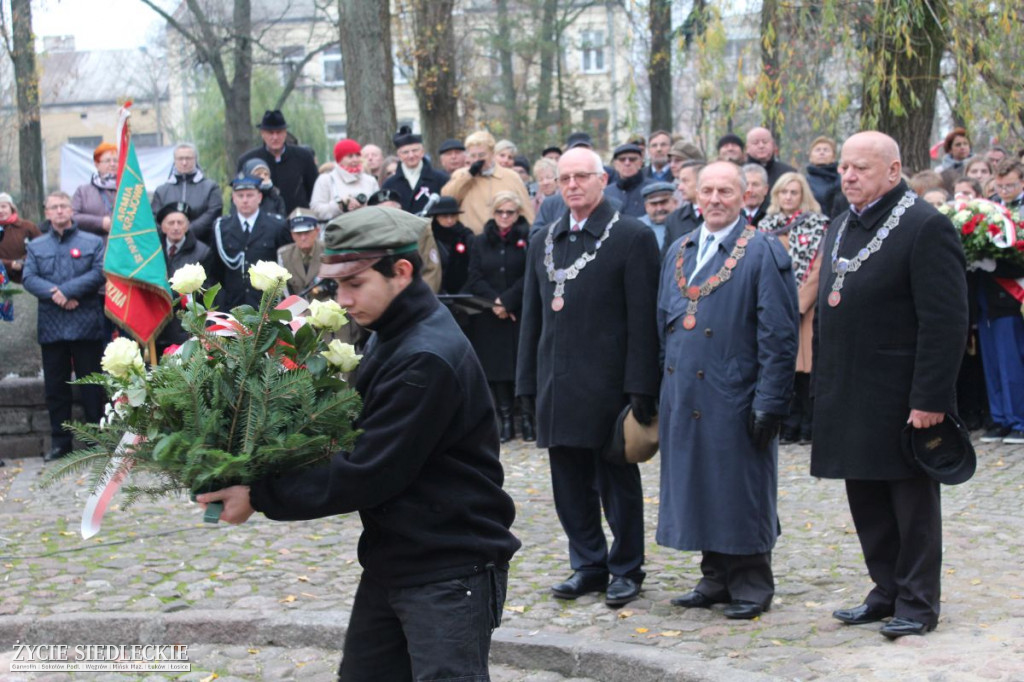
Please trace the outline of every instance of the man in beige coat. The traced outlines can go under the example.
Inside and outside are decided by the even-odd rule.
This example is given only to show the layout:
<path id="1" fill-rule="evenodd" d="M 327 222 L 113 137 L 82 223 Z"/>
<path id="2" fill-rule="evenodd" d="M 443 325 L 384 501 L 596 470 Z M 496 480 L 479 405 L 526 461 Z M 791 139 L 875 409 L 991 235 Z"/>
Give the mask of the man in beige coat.
<path id="1" fill-rule="evenodd" d="M 527 190 L 516 171 L 496 165 L 494 161 L 495 139 L 486 131 L 478 131 L 466 137 L 465 144 L 470 167 L 456 170 L 451 179 L 442 189 L 442 195 L 455 197 L 463 213 L 461 221 L 476 234 L 481 234 L 486 223 L 492 216 L 492 202 L 494 196 L 503 191 L 512 191 L 520 197 L 523 215 L 531 224 L 534 217 L 532 204 Z"/>

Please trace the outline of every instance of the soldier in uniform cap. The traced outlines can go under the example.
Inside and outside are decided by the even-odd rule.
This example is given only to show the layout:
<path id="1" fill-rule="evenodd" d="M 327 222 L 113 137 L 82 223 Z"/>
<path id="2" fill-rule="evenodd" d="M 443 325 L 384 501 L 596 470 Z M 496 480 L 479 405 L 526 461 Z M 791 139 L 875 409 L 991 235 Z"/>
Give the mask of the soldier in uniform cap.
<path id="1" fill-rule="evenodd" d="M 214 224 L 214 235 L 213 244 L 214 254 L 211 278 L 223 286 L 216 299 L 218 307 L 223 310 L 229 310 L 243 303 L 258 308 L 262 293 L 249 285 L 248 267 L 260 261 L 276 262 L 278 249 L 291 241 L 287 223 L 282 216 L 260 210 L 262 195 L 260 191 L 260 179 L 248 176 L 239 176 L 232 183 L 232 200 L 235 210 L 232 214 L 219 218 Z"/>
<path id="2" fill-rule="evenodd" d="M 223 521 L 242 524 L 257 510 L 275 520 L 305 520 L 359 511 L 364 528 L 357 553 L 364 570 L 352 606 L 339 675 L 339 680 L 488 679 L 488 656 L 492 630 L 499 625 L 506 591 L 509 560 L 521 544 L 509 530 L 516 512 L 512 499 L 504 492 L 495 414 L 484 373 L 468 342 L 449 313 L 421 279 L 417 243 L 425 221 L 395 208 L 370 207 L 338 217 L 325 228 L 321 274 L 338 280 L 338 299 L 355 321 L 373 331 L 353 380 L 364 404 L 356 424 L 362 432 L 351 451 L 338 451 L 326 465 L 198 496 L 201 503 L 224 501 Z"/>
<path id="3" fill-rule="evenodd" d="M 278 262 L 290 272 L 291 276 L 287 284 L 287 293 L 305 295 L 312 286 L 320 280 L 319 273 L 322 246 L 319 239 L 320 231 L 318 221 L 312 210 L 299 208 L 293 211 L 289 217 L 288 221 L 293 243 L 284 245 L 278 249 Z"/>

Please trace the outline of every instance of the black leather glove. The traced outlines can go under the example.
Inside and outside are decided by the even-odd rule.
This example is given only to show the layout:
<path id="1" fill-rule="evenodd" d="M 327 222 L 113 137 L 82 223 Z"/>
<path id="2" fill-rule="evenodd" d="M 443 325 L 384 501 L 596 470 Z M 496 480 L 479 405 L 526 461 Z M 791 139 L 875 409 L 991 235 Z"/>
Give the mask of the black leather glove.
<path id="1" fill-rule="evenodd" d="M 766 450 L 779 432 L 783 419 L 782 415 L 774 414 L 758 410 L 752 410 L 749 419 L 748 429 L 755 446 L 756 450 Z"/>
<path id="2" fill-rule="evenodd" d="M 533 415 L 535 414 L 535 395 L 519 395 L 520 406 L 523 411 Z"/>
<path id="3" fill-rule="evenodd" d="M 630 404 L 634 417 L 639 424 L 646 426 L 651 424 L 654 418 L 658 413 L 658 408 L 657 399 L 651 396 L 636 394 L 630 394 Z"/>
<path id="4" fill-rule="evenodd" d="M 469 166 L 469 174 L 474 177 L 480 175 L 483 169 L 484 163 L 485 165 L 485 160 L 481 159 L 476 161 Z"/>

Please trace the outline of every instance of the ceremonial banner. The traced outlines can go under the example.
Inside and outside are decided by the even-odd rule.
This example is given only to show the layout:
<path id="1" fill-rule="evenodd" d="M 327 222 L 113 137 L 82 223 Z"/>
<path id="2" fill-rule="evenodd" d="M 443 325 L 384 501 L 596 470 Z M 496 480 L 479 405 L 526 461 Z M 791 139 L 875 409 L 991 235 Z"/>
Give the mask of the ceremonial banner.
<path id="1" fill-rule="evenodd" d="M 129 139 L 115 203 L 104 263 L 104 271 L 107 276 L 105 309 L 108 316 L 129 332 L 142 344 L 147 344 L 156 337 L 172 315 L 172 294 L 167 280 L 165 258 L 133 145 Z"/>

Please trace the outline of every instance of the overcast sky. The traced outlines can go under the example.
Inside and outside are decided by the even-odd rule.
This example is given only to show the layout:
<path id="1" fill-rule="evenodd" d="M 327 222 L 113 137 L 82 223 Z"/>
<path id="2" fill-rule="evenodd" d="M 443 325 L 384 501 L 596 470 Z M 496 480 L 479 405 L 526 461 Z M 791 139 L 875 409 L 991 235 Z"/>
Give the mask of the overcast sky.
<path id="1" fill-rule="evenodd" d="M 138 0 L 33 0 L 33 26 L 37 38 L 52 35 L 74 35 L 76 50 L 120 49 L 142 46 L 163 21 L 153 11 Z"/>

